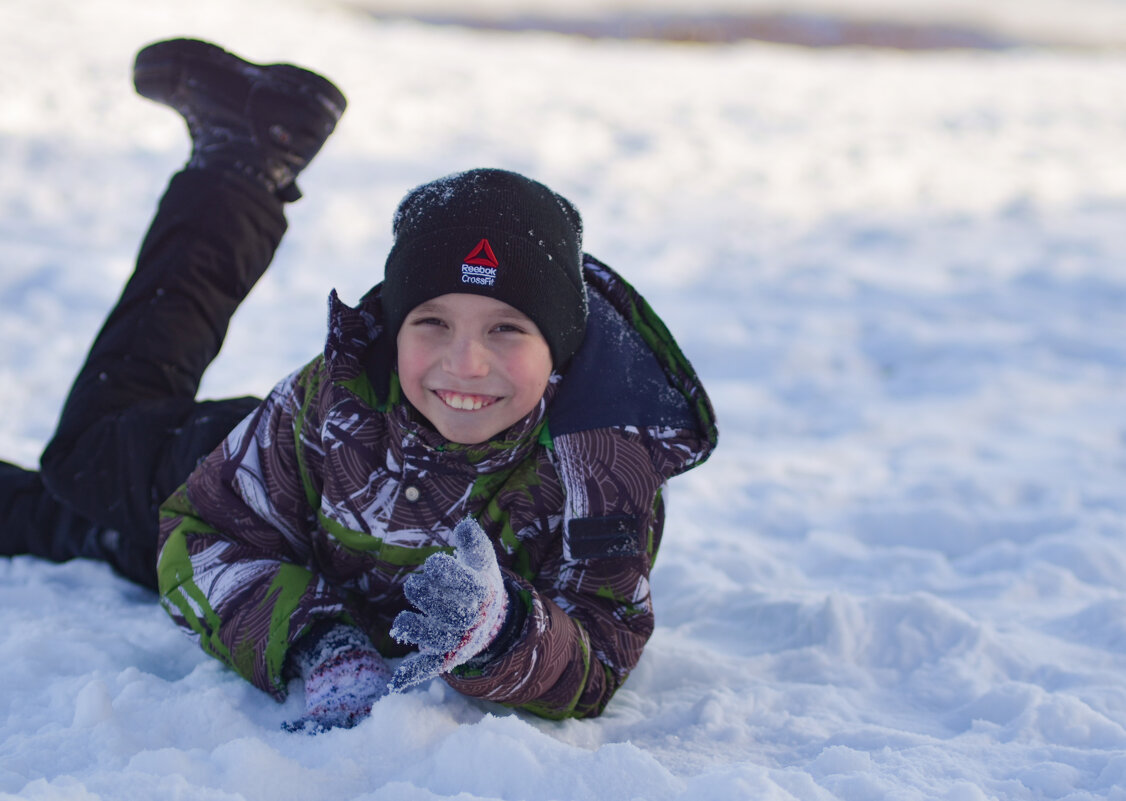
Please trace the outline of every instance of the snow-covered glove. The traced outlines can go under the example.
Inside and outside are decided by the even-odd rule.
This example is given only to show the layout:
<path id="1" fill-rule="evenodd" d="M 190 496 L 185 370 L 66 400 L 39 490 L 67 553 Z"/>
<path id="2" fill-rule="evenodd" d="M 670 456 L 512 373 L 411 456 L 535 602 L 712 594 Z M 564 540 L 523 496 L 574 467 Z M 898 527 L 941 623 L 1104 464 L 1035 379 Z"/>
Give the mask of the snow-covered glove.
<path id="1" fill-rule="evenodd" d="M 368 716 L 374 702 L 386 694 L 391 671 L 364 632 L 347 624 L 334 624 L 327 628 L 321 628 L 306 636 L 290 654 L 292 663 L 304 681 L 305 699 L 305 713 L 300 719 L 282 724 L 287 731 L 317 734 L 333 728 L 351 728 Z"/>
<path id="2" fill-rule="evenodd" d="M 403 585 L 406 597 L 421 612 L 403 611 L 396 616 L 390 633 L 400 642 L 418 645 L 419 653 L 408 656 L 394 672 L 389 690 L 397 692 L 452 670 L 486 651 L 512 620 L 509 610 L 511 603 L 492 543 L 476 521 L 468 517 L 457 524 L 453 532 L 454 554 L 436 553 L 427 558 L 420 571 L 410 576 Z"/>

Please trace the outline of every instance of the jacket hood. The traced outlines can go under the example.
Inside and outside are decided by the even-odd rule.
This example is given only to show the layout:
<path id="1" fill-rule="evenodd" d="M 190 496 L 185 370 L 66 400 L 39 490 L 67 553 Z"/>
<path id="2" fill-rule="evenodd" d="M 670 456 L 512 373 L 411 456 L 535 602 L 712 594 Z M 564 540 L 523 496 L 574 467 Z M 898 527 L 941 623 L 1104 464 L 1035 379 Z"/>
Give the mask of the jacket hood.
<path id="1" fill-rule="evenodd" d="M 678 474 L 705 460 L 715 448 L 718 434 L 713 407 L 700 379 L 664 324 L 645 300 L 623 277 L 593 257 L 584 255 L 584 279 L 588 285 L 590 312 L 585 340 L 569 367 L 556 397 L 548 410 L 548 423 L 552 437 L 611 426 L 696 432 L 698 442 L 669 476 Z"/>

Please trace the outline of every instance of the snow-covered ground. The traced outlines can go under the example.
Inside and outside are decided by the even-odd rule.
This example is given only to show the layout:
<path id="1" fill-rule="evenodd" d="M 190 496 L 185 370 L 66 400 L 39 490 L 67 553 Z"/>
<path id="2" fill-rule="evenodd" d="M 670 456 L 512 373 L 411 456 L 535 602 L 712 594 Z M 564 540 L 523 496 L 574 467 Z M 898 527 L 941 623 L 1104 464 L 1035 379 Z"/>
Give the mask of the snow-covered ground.
<path id="1" fill-rule="evenodd" d="M 301 182 L 307 197 L 291 208 L 291 231 L 274 267 L 236 318 L 226 349 L 205 383 L 208 396 L 260 392 L 319 349 L 328 288 L 353 301 L 380 276 L 394 204 L 409 186 L 454 170 L 487 164 L 523 170 L 571 197 L 585 213 L 588 249 L 628 275 L 663 315 L 710 389 L 720 419 L 721 446 L 708 464 L 673 483 L 666 539 L 653 578 L 659 626 L 638 669 L 599 720 L 551 723 L 457 697 L 441 683 L 381 702 L 362 726 L 313 738 L 281 732 L 301 699 L 279 706 L 194 648 L 148 596 L 97 564 L 0 559 L 0 796 L 33 799 L 687 799 L 1126 799 L 1126 52 L 1110 50 L 928 53 L 659 45 L 380 23 L 340 5 L 293 0 L 99 1 L 5 0 L 0 18 L 0 456 L 34 465 L 85 348 L 124 280 L 156 199 L 188 148 L 178 117 L 131 94 L 128 69 L 139 45 L 172 34 L 211 37 L 257 60 L 293 60 L 319 68 L 345 88 L 351 104 L 336 135 Z M 1068 25 L 1091 6 L 1121 11 L 1122 2 L 1023 3 Z"/>

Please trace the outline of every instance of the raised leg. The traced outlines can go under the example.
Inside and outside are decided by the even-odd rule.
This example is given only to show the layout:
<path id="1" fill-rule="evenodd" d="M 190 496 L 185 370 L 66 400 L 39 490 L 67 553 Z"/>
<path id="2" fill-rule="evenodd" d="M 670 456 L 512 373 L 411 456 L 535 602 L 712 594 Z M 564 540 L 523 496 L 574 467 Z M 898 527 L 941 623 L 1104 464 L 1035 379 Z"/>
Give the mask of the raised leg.
<path id="1" fill-rule="evenodd" d="M 344 96 L 324 78 L 291 65 L 254 65 L 203 41 L 174 40 L 149 46 L 138 54 L 134 75 L 138 93 L 178 110 L 187 123 L 194 147 L 186 169 L 172 178 L 142 245 L 134 273 L 95 340 L 67 398 L 55 435 L 42 456 L 40 475 L 0 463 L 0 543 L 7 530 L 11 544 L 23 539 L 26 551 L 57 560 L 86 555 L 108 560 L 128 578 L 155 587 L 155 555 L 158 505 L 258 402 L 254 397 L 201 403 L 194 398 L 204 371 L 220 350 L 231 316 L 269 264 L 286 228 L 282 203 L 299 197 L 294 181 L 332 131 L 344 108 Z"/>
<path id="2" fill-rule="evenodd" d="M 254 398 L 199 403 L 194 398 L 204 371 L 220 350 L 232 314 L 267 267 L 286 227 L 279 199 L 237 177 L 220 171 L 186 170 L 173 178 L 141 249 L 135 271 L 94 342 L 65 403 L 56 432 L 41 458 L 42 481 L 53 495 L 82 517 L 119 533 L 111 560 L 132 579 L 155 579 L 156 508 L 186 477 L 198 460 L 216 446 L 231 428 L 258 403 Z"/>

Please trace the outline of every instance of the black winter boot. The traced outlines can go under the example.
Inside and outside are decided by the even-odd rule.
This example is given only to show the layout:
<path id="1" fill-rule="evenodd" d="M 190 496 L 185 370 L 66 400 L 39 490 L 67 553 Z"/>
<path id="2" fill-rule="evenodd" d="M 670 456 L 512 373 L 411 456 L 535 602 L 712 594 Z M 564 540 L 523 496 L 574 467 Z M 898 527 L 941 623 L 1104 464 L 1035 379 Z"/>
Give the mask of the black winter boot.
<path id="1" fill-rule="evenodd" d="M 175 109 L 185 118 L 194 145 L 188 168 L 227 170 L 242 173 L 287 203 L 301 197 L 294 180 L 325 143 L 345 109 L 346 98 L 331 82 L 316 73 L 288 64 L 255 65 L 210 43 L 189 39 L 161 41 L 143 48 L 136 57 L 133 80 L 138 94 Z"/>

